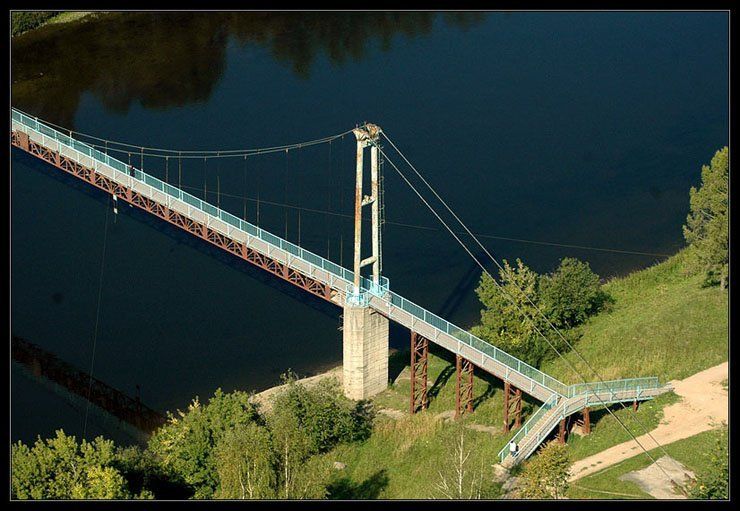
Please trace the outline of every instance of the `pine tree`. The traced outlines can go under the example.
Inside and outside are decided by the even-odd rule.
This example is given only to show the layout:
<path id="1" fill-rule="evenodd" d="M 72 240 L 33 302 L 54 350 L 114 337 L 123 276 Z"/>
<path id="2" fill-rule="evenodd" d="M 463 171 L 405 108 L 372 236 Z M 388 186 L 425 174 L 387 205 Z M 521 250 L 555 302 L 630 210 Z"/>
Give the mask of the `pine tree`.
<path id="1" fill-rule="evenodd" d="M 705 276 L 705 285 L 714 285 L 719 284 L 722 289 L 726 289 L 728 284 L 728 255 L 729 233 L 728 203 L 729 171 L 729 151 L 727 146 L 715 153 L 709 166 L 702 166 L 702 182 L 699 189 L 692 187 L 690 191 L 690 211 L 683 229 L 684 237 L 692 249 L 694 269 Z"/>

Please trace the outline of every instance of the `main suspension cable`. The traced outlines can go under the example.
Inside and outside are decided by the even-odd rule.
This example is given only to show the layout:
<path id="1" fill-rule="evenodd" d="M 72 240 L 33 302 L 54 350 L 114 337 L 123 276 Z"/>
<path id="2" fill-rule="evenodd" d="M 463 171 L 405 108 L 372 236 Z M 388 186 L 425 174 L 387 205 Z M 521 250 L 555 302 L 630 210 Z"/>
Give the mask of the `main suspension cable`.
<path id="1" fill-rule="evenodd" d="M 142 146 L 103 138 L 67 128 L 45 120 L 40 120 L 36 117 L 16 109 L 29 118 L 33 118 L 38 122 L 68 132 L 71 138 L 75 134 L 89 138 L 104 143 L 100 145 L 84 142 L 96 148 L 106 148 L 111 151 L 128 152 L 134 149 L 147 156 L 164 158 L 168 155 L 182 155 L 182 158 L 197 158 L 207 155 L 211 157 L 237 157 L 246 154 L 261 154 L 325 143 L 351 133 L 352 128 L 341 133 L 307 141 L 268 147 L 224 150 L 185 150 Z M 111 144 L 127 149 L 110 148 Z"/>

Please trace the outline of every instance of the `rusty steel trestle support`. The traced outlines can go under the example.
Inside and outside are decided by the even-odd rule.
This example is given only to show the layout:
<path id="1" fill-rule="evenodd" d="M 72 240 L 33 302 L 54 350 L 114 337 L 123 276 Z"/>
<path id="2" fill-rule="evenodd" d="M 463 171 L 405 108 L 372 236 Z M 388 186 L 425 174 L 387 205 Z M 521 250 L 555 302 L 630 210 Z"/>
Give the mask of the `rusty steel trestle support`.
<path id="1" fill-rule="evenodd" d="M 568 419 L 566 416 L 565 418 L 561 419 L 559 425 L 558 438 L 558 442 L 561 444 L 565 444 L 567 433 L 567 425 Z"/>
<path id="2" fill-rule="evenodd" d="M 64 171 L 77 177 L 140 208 L 245 260 L 313 294 L 333 303 L 331 287 L 301 273 L 276 260 L 249 248 L 245 244 L 230 238 L 207 226 L 143 195 L 98 173 L 94 169 L 84 166 L 70 158 L 31 140 L 22 132 L 11 131 L 11 144 L 16 146 Z"/>
<path id="3" fill-rule="evenodd" d="M 459 419 L 463 413 L 472 413 L 473 409 L 473 376 L 474 364 L 460 355 L 456 355 L 456 400 L 455 419 Z"/>
<path id="4" fill-rule="evenodd" d="M 510 415 L 513 411 L 514 417 L 514 429 L 520 428 L 521 424 L 522 398 L 522 393 L 521 389 L 514 387 L 510 382 L 504 381 L 504 422 L 503 432 L 505 433 L 510 431 Z"/>
<path id="5" fill-rule="evenodd" d="M 410 408 L 410 413 L 413 414 L 417 411 L 426 409 L 428 405 L 427 383 L 428 377 L 428 362 L 429 340 L 418 333 L 411 331 L 411 362 L 410 369 L 411 373 L 410 377 L 411 385 Z"/>

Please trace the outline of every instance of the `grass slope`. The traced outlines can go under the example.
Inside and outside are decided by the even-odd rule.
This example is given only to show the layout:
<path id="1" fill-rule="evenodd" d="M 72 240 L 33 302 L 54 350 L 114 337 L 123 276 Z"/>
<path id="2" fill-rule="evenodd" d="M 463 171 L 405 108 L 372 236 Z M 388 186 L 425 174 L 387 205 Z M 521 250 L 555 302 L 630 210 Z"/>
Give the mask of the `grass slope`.
<path id="1" fill-rule="evenodd" d="M 648 499 L 653 497 L 643 491 L 634 483 L 620 480 L 619 477 L 632 471 L 642 469 L 653 463 L 645 453 L 607 468 L 602 471 L 574 482 L 567 492 L 567 496 L 572 499 Z M 708 453 L 714 449 L 716 440 L 722 434 L 721 430 L 710 430 L 664 446 L 667 453 L 697 475 L 706 472 L 710 469 L 711 461 Z M 665 454 L 658 448 L 650 451 L 651 456 L 657 460 Z"/>
<path id="2" fill-rule="evenodd" d="M 684 274 L 686 252 L 683 251 L 663 263 L 607 283 L 604 288 L 616 300 L 611 309 L 592 318 L 582 327 L 583 336 L 575 347 L 604 380 L 644 376 L 658 376 L 662 382 L 674 379 L 681 379 L 727 360 L 728 356 L 728 293 L 717 288 L 701 288 L 701 277 L 689 277 Z M 562 359 L 548 361 L 541 369 L 568 384 L 582 381 Z M 589 381 L 595 381 L 599 378 L 584 365 L 575 354 L 565 355 Z"/>
<path id="3" fill-rule="evenodd" d="M 455 408 L 455 380 L 454 357 L 442 351 L 433 350 L 429 358 L 428 374 L 430 399 L 429 410 L 412 417 L 408 415 L 410 386 L 407 352 L 394 354 L 390 361 L 391 373 L 396 375 L 394 384 L 374 399 L 375 407 L 396 410 L 406 415 L 398 421 L 381 416 L 371 438 L 362 444 L 341 445 L 325 456 L 345 464 L 345 468 L 336 472 L 332 496 L 338 498 L 440 498 L 436 487 L 441 474 L 451 463 L 455 441 L 464 430 L 466 450 L 470 450 L 470 468 L 486 478 L 492 477 L 498 453 L 512 433 L 503 434 L 503 383 L 492 376 L 476 370 L 474 384 L 475 412 L 456 423 L 449 420 Z M 728 293 L 715 288 L 701 288 L 699 278 L 688 277 L 684 272 L 686 254 L 682 252 L 662 263 L 607 283 L 606 289 L 616 301 L 611 309 L 592 318 L 582 327 L 582 336 L 576 347 L 604 379 L 657 375 L 663 381 L 680 379 L 727 360 L 728 352 Z M 575 461 L 627 440 L 631 437 L 605 409 L 593 409 L 592 414 L 592 433 L 584 438 L 573 434 L 568 439 L 570 458 Z M 672 392 L 640 405 L 635 421 L 630 411 L 614 404 L 611 409 L 636 436 L 657 426 L 662 417 L 662 408 L 678 399 Z M 611 476 L 596 474 L 577 482 L 578 486 L 617 492 L 647 496 L 630 483 L 612 480 Z M 707 432 L 671 445 L 667 451 L 683 462 L 690 457 L 690 447 L 715 433 Z M 543 370 L 567 383 L 580 381 L 563 360 L 555 359 L 545 364 Z M 649 460 L 643 454 L 618 465 L 627 471 L 646 466 Z M 572 489 L 573 498 L 608 498 L 609 494 Z M 524 421 L 540 405 L 525 396 Z M 584 374 L 590 374 L 572 353 L 568 356 Z M 701 461 L 688 460 L 687 467 L 701 471 Z M 485 431 L 470 429 L 476 426 L 487 426 Z M 590 381 L 599 380 L 591 373 Z"/>

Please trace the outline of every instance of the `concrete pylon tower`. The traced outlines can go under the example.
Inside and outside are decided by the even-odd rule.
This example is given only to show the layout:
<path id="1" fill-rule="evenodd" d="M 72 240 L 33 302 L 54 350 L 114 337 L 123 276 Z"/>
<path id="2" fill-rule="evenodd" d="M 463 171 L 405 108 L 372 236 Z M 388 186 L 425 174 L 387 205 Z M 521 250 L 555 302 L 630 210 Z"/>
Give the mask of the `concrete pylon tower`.
<path id="1" fill-rule="evenodd" d="M 354 241 L 354 277 L 352 288 L 347 290 L 347 295 L 343 316 L 343 386 L 345 395 L 352 399 L 367 399 L 388 387 L 388 319 L 378 313 L 368 306 L 370 295 L 379 292 L 382 282 L 381 278 L 382 258 L 380 251 L 380 185 L 378 149 L 376 145 L 381 129 L 374 124 L 366 124 L 353 130 L 357 140 Z M 371 205 L 371 223 L 372 255 L 366 258 L 362 258 L 362 207 Z M 370 195 L 363 195 L 363 183 L 364 151 L 369 145 L 371 154 L 370 162 L 371 178 Z M 362 268 L 372 264 L 371 280 L 363 279 L 361 273 Z"/>

